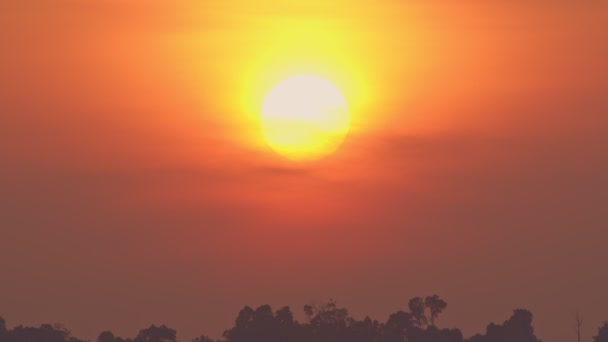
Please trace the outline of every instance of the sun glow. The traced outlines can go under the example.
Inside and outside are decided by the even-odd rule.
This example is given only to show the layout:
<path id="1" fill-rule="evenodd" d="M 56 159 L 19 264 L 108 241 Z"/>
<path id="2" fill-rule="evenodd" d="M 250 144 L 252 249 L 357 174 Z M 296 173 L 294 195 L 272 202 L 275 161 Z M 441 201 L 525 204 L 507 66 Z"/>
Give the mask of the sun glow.
<path id="1" fill-rule="evenodd" d="M 264 138 L 274 151 L 291 160 L 304 161 L 314 160 L 332 153 L 338 148 L 344 139 L 349 129 L 350 122 L 347 103 L 341 92 L 330 82 L 317 76 L 301 75 L 286 79 L 274 87 L 265 98 L 261 111 L 261 125 Z"/>

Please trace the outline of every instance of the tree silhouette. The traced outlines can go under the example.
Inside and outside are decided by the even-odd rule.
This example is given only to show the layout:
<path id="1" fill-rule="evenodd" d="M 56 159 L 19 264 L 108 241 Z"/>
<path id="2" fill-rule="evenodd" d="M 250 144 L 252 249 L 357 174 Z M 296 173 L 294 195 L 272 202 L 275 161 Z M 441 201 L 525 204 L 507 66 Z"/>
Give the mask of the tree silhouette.
<path id="1" fill-rule="evenodd" d="M 608 322 L 605 322 L 598 330 L 598 335 L 593 337 L 594 342 L 608 342 Z"/>
<path id="2" fill-rule="evenodd" d="M 328 303 L 323 304 L 317 307 L 305 306 L 305 312 L 311 325 L 316 327 L 321 326 L 346 326 L 346 322 L 349 315 L 347 309 L 343 308 L 339 308 L 334 300 L 330 299 Z"/>
<path id="3" fill-rule="evenodd" d="M 206 335 L 202 335 L 192 340 L 192 342 L 216 342 L 208 336 Z"/>
<path id="4" fill-rule="evenodd" d="M 240 310 L 232 327 L 224 331 L 225 341 L 215 341 L 206 335 L 200 335 L 191 342 L 541 342 L 534 334 L 532 314 L 529 310 L 518 309 L 514 310 L 512 316 L 501 324 L 492 323 L 488 325 L 484 334 L 477 334 L 465 340 L 459 329 L 439 329 L 435 324 L 437 318 L 447 307 L 447 303 L 437 295 L 423 297 L 415 297 L 408 301 L 408 311 L 400 310 L 389 315 L 385 324 L 366 316 L 362 321 L 351 317 L 347 309 L 339 306 L 334 300 L 318 305 L 304 305 L 305 322 L 298 322 L 289 307 L 285 306 L 275 311 L 268 305 L 262 305 L 254 309 L 248 306 Z M 7 328 L 5 320 L 0 317 L 0 342 L 84 342 L 70 335 L 70 331 L 61 325 L 44 324 L 38 327 L 17 326 L 12 329 Z M 98 335 L 96 342 L 177 342 L 175 330 L 164 325 L 158 326 L 153 325 L 138 332 L 137 337 L 124 339 L 116 336 L 110 331 L 105 331 Z M 608 342 L 608 321 L 598 329 L 598 335 L 593 338 L 593 342 Z"/>
<path id="5" fill-rule="evenodd" d="M 406 331 L 406 340 L 409 342 L 462 342 L 463 338 L 462 334 L 459 330 L 455 329 L 451 330 L 449 329 L 444 329 L 440 330 L 433 326 L 429 326 L 426 330 L 419 327 L 412 327 Z"/>
<path id="6" fill-rule="evenodd" d="M 488 325 L 485 335 L 476 335 L 469 339 L 468 342 L 541 342 L 534 334 L 534 330 L 532 326 L 532 319 L 533 315 L 530 311 L 522 309 L 516 309 L 510 319 L 506 321 L 501 325 L 492 324 Z"/>
<path id="7" fill-rule="evenodd" d="M 286 306 L 276 311 L 275 318 L 279 326 L 285 327 L 289 327 L 293 325 L 294 323 L 294 318 L 293 314 L 288 306 Z"/>
<path id="8" fill-rule="evenodd" d="M 97 341 L 98 342 L 132 342 L 132 340 L 130 339 L 125 339 L 115 336 L 112 332 L 108 331 L 104 331 L 98 336 Z"/>
<path id="9" fill-rule="evenodd" d="M 292 312 L 289 307 L 283 307 L 274 314 L 270 305 L 263 305 L 254 310 L 247 306 L 240 311 L 235 321 L 235 326 L 224 332 L 224 336 L 228 341 L 233 342 L 265 341 L 270 342 L 292 341 L 297 337 L 295 333 L 298 329 L 298 324 L 294 321 Z"/>
<path id="10" fill-rule="evenodd" d="M 427 325 L 427 319 L 425 313 L 426 304 L 424 300 L 420 297 L 414 297 L 408 302 L 408 306 L 411 314 L 415 322 L 418 326 L 423 327 Z"/>
<path id="11" fill-rule="evenodd" d="M 385 327 L 385 338 L 387 342 L 401 342 L 405 340 L 405 332 L 409 329 L 414 326 L 415 320 L 412 314 L 408 312 L 403 311 L 399 311 L 390 315 Z"/>
<path id="12" fill-rule="evenodd" d="M 576 312 L 575 317 L 576 326 L 577 342 L 581 342 L 581 329 L 583 321 L 583 320 L 579 312 Z"/>
<path id="13" fill-rule="evenodd" d="M 4 326 L 4 328 L 0 334 L 1 342 L 83 342 L 75 337 L 72 337 L 70 331 L 66 329 L 63 325 L 58 324 L 52 325 L 48 324 L 44 324 L 37 328 L 35 327 L 31 327 L 17 326 L 11 330 L 7 330 L 4 320 L 0 319 Z"/>
<path id="14" fill-rule="evenodd" d="M 346 337 L 347 341 L 354 342 L 373 342 L 378 341 L 381 333 L 381 326 L 378 321 L 373 320 L 367 316 L 363 321 L 359 321 L 353 320 L 351 323 Z"/>
<path id="15" fill-rule="evenodd" d="M 334 341 L 337 342 L 343 341 L 348 337 L 347 328 L 350 321 L 348 311 L 347 309 L 338 307 L 336 303 L 332 298 L 328 302 L 319 306 L 305 306 L 304 310 L 308 320 L 308 328 L 313 341 L 326 342 Z"/>
<path id="16" fill-rule="evenodd" d="M 164 325 L 159 326 L 151 325 L 149 328 L 141 330 L 138 335 L 134 338 L 133 342 L 176 342 L 176 331 L 167 327 Z"/>
<path id="17" fill-rule="evenodd" d="M 435 324 L 435 320 L 447 307 L 447 302 L 443 301 L 437 294 L 432 296 L 427 296 L 425 299 L 425 306 L 429 309 L 430 313 L 430 323 L 433 327 Z"/>
<path id="18" fill-rule="evenodd" d="M 7 338 L 7 333 L 6 324 L 5 320 L 1 317 L 0 318 L 0 341 L 6 340 Z"/>

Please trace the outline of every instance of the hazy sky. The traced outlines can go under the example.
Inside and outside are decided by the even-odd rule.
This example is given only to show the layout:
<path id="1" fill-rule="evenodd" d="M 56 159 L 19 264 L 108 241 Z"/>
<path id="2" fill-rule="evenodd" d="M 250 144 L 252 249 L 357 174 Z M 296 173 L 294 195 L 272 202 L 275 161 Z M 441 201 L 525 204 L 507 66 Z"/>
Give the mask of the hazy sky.
<path id="1" fill-rule="evenodd" d="M 505 321 L 515 307 L 531 309 L 537 334 L 544 341 L 563 342 L 575 339 L 573 314 L 578 310 L 585 317 L 583 340 L 589 342 L 600 323 L 608 319 L 608 66 L 608 4 L 602 1 L 366 1 L 261 1 L 254 1 L 25 0 L 0 2 L 0 269 L 0 313 L 10 325 L 63 322 L 78 336 L 94 339 L 104 328 L 129 337 L 153 323 L 175 327 L 184 341 L 204 332 L 218 338 L 244 305 L 289 305 L 300 314 L 302 305 L 334 298 L 357 318 L 367 314 L 379 320 L 406 306 L 408 298 L 438 293 L 450 304 L 437 325 L 462 328 L 466 337 L 484 330 L 487 323 Z M 317 72 L 341 86 L 352 108 L 353 128 L 342 148 L 329 158 L 308 165 L 284 161 L 263 144 L 256 118 L 258 105 L 269 84 L 297 72 Z"/>

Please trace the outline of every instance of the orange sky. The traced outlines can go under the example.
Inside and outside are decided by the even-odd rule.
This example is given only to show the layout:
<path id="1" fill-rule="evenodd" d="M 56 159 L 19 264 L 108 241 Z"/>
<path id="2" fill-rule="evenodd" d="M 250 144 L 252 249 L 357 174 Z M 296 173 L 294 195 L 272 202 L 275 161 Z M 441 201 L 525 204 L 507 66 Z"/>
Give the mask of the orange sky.
<path id="1" fill-rule="evenodd" d="M 462 327 L 466 337 L 483 330 L 490 320 L 502 322 L 516 306 L 532 309 L 539 337 L 557 342 L 573 339 L 572 313 L 578 309 L 585 317 L 585 340 L 608 315 L 606 289 L 608 166 L 607 4 L 600 1 L 441 1 L 413 2 L 383 1 L 254 1 L 26 0 L 0 4 L 0 264 L 6 276 L 0 284 L 0 309 L 10 325 L 62 321 L 78 336 L 92 338 L 104 328 L 129 337 L 150 323 L 165 323 L 178 329 L 183 340 L 204 332 L 217 338 L 243 305 L 292 305 L 297 312 L 306 303 L 334 298 L 358 316 L 368 314 L 383 320 L 415 295 L 440 294 L 451 305 L 439 324 Z M 263 143 L 256 116 L 265 92 L 283 78 L 299 73 L 315 73 L 326 77 L 342 89 L 352 109 L 353 130 L 339 151 L 326 159 L 305 165 L 285 161 Z"/>

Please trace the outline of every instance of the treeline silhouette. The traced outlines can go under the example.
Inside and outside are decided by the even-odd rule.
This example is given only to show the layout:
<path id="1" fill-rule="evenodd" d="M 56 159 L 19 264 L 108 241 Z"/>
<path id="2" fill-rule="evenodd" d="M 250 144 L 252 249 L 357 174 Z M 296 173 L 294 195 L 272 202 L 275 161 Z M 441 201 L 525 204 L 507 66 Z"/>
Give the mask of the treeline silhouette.
<path id="1" fill-rule="evenodd" d="M 437 295 L 424 298 L 416 297 L 409 300 L 407 310 L 401 310 L 391 314 L 385 323 L 366 317 L 361 321 L 350 316 L 348 310 L 339 306 L 333 300 L 321 305 L 308 305 L 304 306 L 305 322 L 295 320 L 291 309 L 287 306 L 275 311 L 268 305 L 262 305 L 255 309 L 246 306 L 238 314 L 233 327 L 225 331 L 222 340 L 214 340 L 204 335 L 196 338 L 191 342 L 541 342 L 534 334 L 532 323 L 533 316 L 530 311 L 516 308 L 510 318 L 501 324 L 492 323 L 488 325 L 484 334 L 477 334 L 465 340 L 459 329 L 441 329 L 436 326 L 436 320 L 447 307 L 447 303 Z M 7 328 L 5 320 L 0 317 L 0 342 L 85 342 L 73 336 L 69 330 L 62 325 L 54 325 L 44 324 L 39 327 L 16 326 L 12 329 Z M 177 342 L 177 331 L 168 327 L 154 325 L 142 330 L 133 338 L 121 338 L 108 331 L 101 332 L 96 342 Z M 608 321 L 599 330 L 597 336 L 593 337 L 593 342 L 608 342 Z"/>

